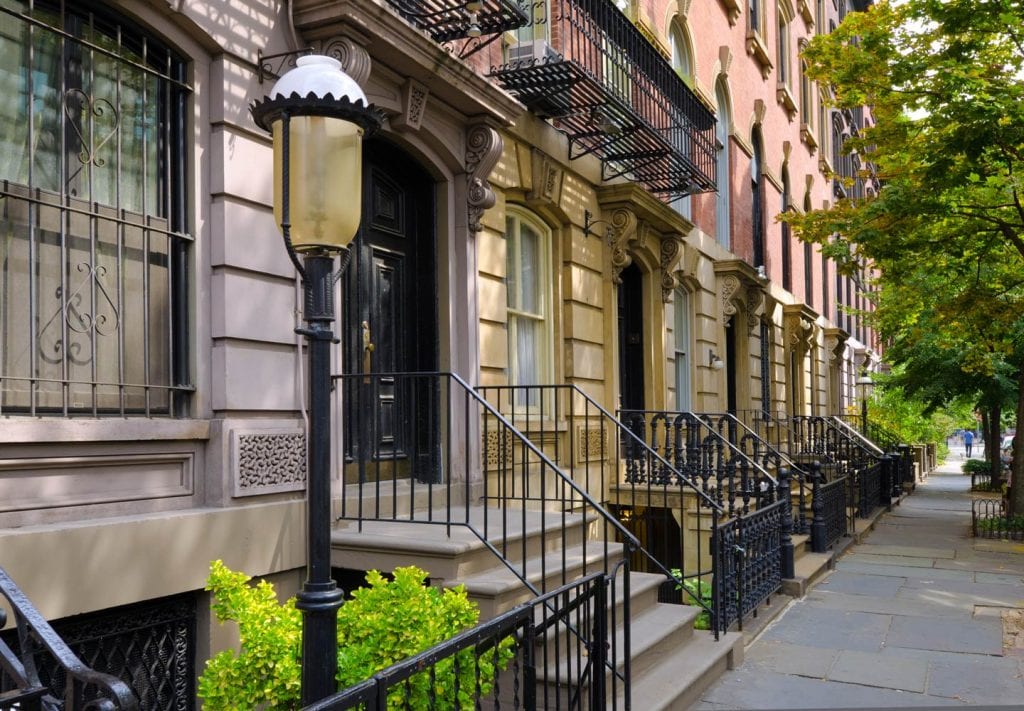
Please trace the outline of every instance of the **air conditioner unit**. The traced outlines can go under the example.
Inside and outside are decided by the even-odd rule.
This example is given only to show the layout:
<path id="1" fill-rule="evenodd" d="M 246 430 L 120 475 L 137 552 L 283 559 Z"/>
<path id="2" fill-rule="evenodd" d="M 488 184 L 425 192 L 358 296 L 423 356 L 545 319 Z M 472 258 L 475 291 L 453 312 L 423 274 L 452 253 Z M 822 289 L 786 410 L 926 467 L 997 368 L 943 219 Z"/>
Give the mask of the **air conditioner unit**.
<path id="1" fill-rule="evenodd" d="M 550 61 L 559 58 L 559 54 L 551 47 L 547 40 L 543 39 L 538 39 L 534 40 L 522 41 L 508 47 L 507 51 L 508 63 L 520 62 L 529 63 L 535 63 L 543 61 Z"/>

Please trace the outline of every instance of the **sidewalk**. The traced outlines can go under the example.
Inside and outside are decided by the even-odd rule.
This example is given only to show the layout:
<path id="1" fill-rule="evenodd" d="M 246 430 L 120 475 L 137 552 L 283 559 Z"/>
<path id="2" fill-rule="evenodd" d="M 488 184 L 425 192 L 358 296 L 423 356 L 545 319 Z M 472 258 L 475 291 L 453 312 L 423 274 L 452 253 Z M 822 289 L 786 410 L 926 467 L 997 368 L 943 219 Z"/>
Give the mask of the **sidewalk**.
<path id="1" fill-rule="evenodd" d="M 867 708 L 925 706 L 998 705 L 1024 710 L 1024 633 L 1014 636 L 1024 623 L 1024 544 L 970 538 L 970 478 L 961 475 L 962 447 L 897 507 L 883 516 L 861 544 L 850 548 L 833 570 L 801 600 L 797 600 L 747 648 L 745 662 L 708 689 L 694 709 Z"/>

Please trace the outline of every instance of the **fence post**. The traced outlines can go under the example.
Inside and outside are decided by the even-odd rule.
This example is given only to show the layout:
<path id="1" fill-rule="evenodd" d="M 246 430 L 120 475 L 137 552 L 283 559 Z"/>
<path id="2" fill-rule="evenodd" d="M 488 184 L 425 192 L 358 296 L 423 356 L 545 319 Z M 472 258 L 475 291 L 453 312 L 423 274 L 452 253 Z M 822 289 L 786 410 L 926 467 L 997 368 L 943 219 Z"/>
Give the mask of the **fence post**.
<path id="1" fill-rule="evenodd" d="M 606 575 L 597 580 L 597 593 L 595 597 L 595 609 L 593 633 L 589 652 L 591 656 L 591 683 L 590 708 L 594 711 L 602 711 L 607 708 L 606 687 L 606 681 L 608 632 L 607 623 L 607 587 L 613 578 Z M 629 673 L 628 668 L 626 672 L 627 682 Z"/>
<path id="2" fill-rule="evenodd" d="M 781 574 L 782 579 L 791 579 L 795 577 L 795 569 L 794 548 L 792 538 L 793 524 L 791 482 L 791 471 L 786 467 L 779 469 L 778 494 L 783 500 L 783 514 L 781 526 L 780 556 Z"/>
<path id="3" fill-rule="evenodd" d="M 809 474 L 812 480 L 812 512 L 811 537 L 812 551 L 816 553 L 825 553 L 827 549 L 826 539 L 827 535 L 824 513 L 824 502 L 820 493 L 822 481 L 821 464 L 817 460 L 809 465 Z"/>

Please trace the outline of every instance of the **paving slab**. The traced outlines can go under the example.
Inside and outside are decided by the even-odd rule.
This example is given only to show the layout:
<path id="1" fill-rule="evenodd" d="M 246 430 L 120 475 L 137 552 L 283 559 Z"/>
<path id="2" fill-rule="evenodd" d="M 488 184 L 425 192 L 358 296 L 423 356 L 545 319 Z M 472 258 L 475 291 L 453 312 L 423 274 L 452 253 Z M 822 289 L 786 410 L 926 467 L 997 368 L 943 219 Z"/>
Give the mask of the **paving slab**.
<path id="1" fill-rule="evenodd" d="M 858 545 L 855 552 L 859 555 L 868 554 L 890 556 L 928 558 L 946 558 L 951 559 L 957 556 L 956 547 L 940 548 L 920 546 L 890 545 L 875 544 L 875 535 L 871 535 L 868 543 Z"/>
<path id="2" fill-rule="evenodd" d="M 927 617 L 948 617 L 968 619 L 974 614 L 974 605 L 968 602 L 953 606 L 943 601 L 931 602 L 918 599 L 905 599 L 897 597 L 878 597 L 867 595 L 831 591 L 818 586 L 808 594 L 808 600 L 818 606 L 833 609 L 895 615 Z"/>
<path id="3" fill-rule="evenodd" d="M 905 647 L 921 649 L 956 652 L 964 654 L 981 654 L 1002 655 L 1002 621 L 993 618 L 975 617 L 971 620 L 941 619 L 929 619 L 904 616 L 893 618 L 890 628 L 885 640 L 885 647 Z"/>
<path id="4" fill-rule="evenodd" d="M 867 575 L 849 572 L 845 568 L 836 570 L 818 584 L 815 588 L 823 590 L 859 595 L 893 597 L 904 584 L 906 578 L 893 576 Z"/>
<path id="5" fill-rule="evenodd" d="M 974 571 L 951 570 L 932 568 L 923 571 L 920 567 L 888 565 L 843 559 L 837 563 L 836 569 L 841 571 L 861 573 L 871 575 L 880 575 L 896 577 L 921 579 L 938 580 L 961 581 L 973 583 L 974 579 Z"/>
<path id="6" fill-rule="evenodd" d="M 1024 578 L 1020 575 L 980 572 L 975 572 L 975 580 L 979 583 L 988 583 L 1012 585 L 1021 586 L 1024 590 Z"/>
<path id="7" fill-rule="evenodd" d="M 774 640 L 813 647 L 832 649 L 850 649 L 864 651 L 876 651 L 882 647 L 883 640 L 891 619 L 888 615 L 818 608 L 804 601 L 796 603 L 778 620 L 763 633 L 762 638 L 766 641 Z"/>
<path id="8" fill-rule="evenodd" d="M 870 564 L 911 567 L 920 568 L 934 568 L 934 559 L 930 558 L 889 555 L 862 554 L 859 550 L 848 554 L 843 559 L 843 563 Z"/>
<path id="9" fill-rule="evenodd" d="M 830 680 L 923 693 L 927 687 L 928 663 L 924 661 L 906 658 L 894 658 L 876 653 L 868 653 L 853 651 L 844 651 L 839 653 L 828 675 Z"/>
<path id="10" fill-rule="evenodd" d="M 752 647 L 745 658 L 745 664 L 749 662 L 754 667 L 777 673 L 797 675 L 820 679 L 825 679 L 840 650 L 830 650 L 826 648 L 787 643 L 776 640 L 767 640 Z"/>

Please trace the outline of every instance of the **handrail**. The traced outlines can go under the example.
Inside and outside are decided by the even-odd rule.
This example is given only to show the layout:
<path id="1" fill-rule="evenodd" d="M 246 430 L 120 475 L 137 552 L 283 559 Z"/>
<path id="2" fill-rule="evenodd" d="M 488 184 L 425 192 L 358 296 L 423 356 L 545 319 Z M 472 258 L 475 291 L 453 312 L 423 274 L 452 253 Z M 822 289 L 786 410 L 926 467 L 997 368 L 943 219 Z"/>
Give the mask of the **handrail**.
<path id="1" fill-rule="evenodd" d="M 792 471 L 796 471 L 808 474 L 806 466 L 796 462 L 785 452 L 755 431 L 732 413 L 718 413 L 720 412 L 708 413 L 702 412 L 700 413 L 694 413 L 699 417 L 721 417 L 736 425 L 744 431 L 746 436 L 752 437 L 765 445 L 780 461 L 780 466 L 784 465 Z"/>
<path id="2" fill-rule="evenodd" d="M 865 446 L 874 451 L 876 456 L 884 456 L 885 452 L 870 440 L 841 418 L 834 415 L 830 417 L 832 421 L 849 435 L 857 439 Z"/>
<path id="3" fill-rule="evenodd" d="M 649 457 L 652 465 L 670 473 L 696 496 L 699 508 L 706 509 L 717 525 L 718 517 L 725 514 L 725 507 L 716 501 L 635 433 L 623 422 L 601 405 L 574 383 L 543 385 L 507 385 L 479 386 L 485 399 L 490 391 L 497 393 L 497 409 L 501 409 L 502 403 L 501 392 L 511 393 L 507 404 L 513 414 L 511 420 L 503 418 L 507 422 L 514 422 L 521 417 L 536 425 L 553 416 L 556 420 L 563 416 L 557 404 L 545 403 L 546 393 L 566 394 L 570 402 L 577 396 L 582 403 L 583 414 L 573 408 L 567 413 L 569 418 L 587 421 L 593 418 L 600 418 L 613 430 L 619 433 L 620 439 L 624 437 L 644 456 Z M 672 567 L 666 564 L 642 545 L 638 544 L 634 551 L 650 564 L 650 572 L 656 572 L 681 589 L 688 575 L 684 573 L 678 576 L 672 572 Z M 517 412 L 517 396 L 536 396 L 537 404 L 532 406 L 522 405 Z M 589 479 L 591 459 L 584 458 L 583 463 L 577 463 L 575 467 L 582 470 L 579 474 Z M 615 517 L 616 530 L 621 530 L 622 525 Z M 601 506 L 602 515 L 612 515 Z M 603 450 L 598 458 L 603 460 L 606 454 Z M 709 610 L 700 600 L 695 602 Z M 616 471 L 616 484 L 620 483 Z"/>
<path id="4" fill-rule="evenodd" d="M 0 566 L 0 592 L 7 600 L 14 614 L 19 640 L 20 660 L 6 644 L 0 644 L 0 665 L 21 689 L 40 688 L 41 684 L 34 657 L 40 647 L 55 659 L 66 675 L 63 708 L 72 711 L 91 709 L 97 711 L 138 711 L 138 701 L 129 686 L 121 679 L 89 668 L 79 659 L 36 608 L 4 569 Z M 98 692 L 111 698 L 100 698 L 86 702 L 83 693 L 85 686 L 95 687 Z M 6 615 L 0 614 L 0 627 L 4 624 Z"/>

